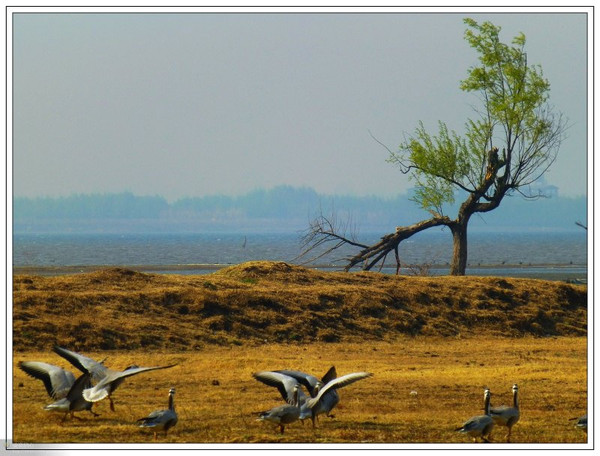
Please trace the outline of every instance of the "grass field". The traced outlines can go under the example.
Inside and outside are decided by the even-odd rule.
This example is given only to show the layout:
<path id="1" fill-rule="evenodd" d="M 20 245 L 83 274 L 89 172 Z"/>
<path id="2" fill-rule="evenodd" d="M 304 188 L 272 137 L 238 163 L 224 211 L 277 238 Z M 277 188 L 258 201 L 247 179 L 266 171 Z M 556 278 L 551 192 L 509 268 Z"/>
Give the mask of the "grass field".
<path id="1" fill-rule="evenodd" d="M 52 277 L 30 276 L 15 276 L 13 282 L 13 345 L 17 351 L 47 350 L 56 342 L 78 350 L 157 350 L 174 351 L 197 350 L 216 345 L 241 345 L 266 341 L 274 343 L 306 343 L 392 340 L 402 335 L 459 337 L 464 336 L 587 336 L 587 287 L 543 280 L 485 277 L 418 277 L 394 276 L 378 273 L 346 273 L 322 272 L 278 262 L 251 262 L 226 268 L 213 274 L 194 276 L 145 274 L 119 268 L 111 268 L 91 273 Z"/>
<path id="2" fill-rule="evenodd" d="M 588 437 L 568 420 L 586 413 L 588 385 L 587 324 L 587 287 L 543 280 L 484 277 L 398 277 L 376 273 L 325 273 L 283 263 L 253 262 L 226 268 L 214 274 L 195 276 L 145 274 L 120 268 L 55 277 L 15 276 L 13 280 L 13 398 L 13 439 L 14 443 L 152 443 L 152 433 L 137 427 L 135 421 L 153 410 L 167 407 L 168 389 L 174 385 L 179 422 L 160 442 L 196 444 L 225 443 L 354 443 L 435 444 L 469 443 L 471 439 L 454 431 L 468 418 L 482 413 L 484 386 L 492 391 L 492 406 L 512 403 L 511 384 L 520 384 L 521 420 L 513 429 L 512 443 L 584 443 Z M 106 400 L 93 406 L 99 417 L 83 412 L 61 424 L 62 415 L 42 410 L 51 401 L 40 381 L 29 377 L 16 366 L 23 360 L 45 361 L 78 372 L 50 349 L 54 343 L 99 360 L 107 358 L 106 365 L 120 370 L 131 364 L 150 366 L 177 363 L 173 368 L 130 377 L 114 394 L 116 410 L 112 413 Z M 314 431 L 309 422 L 292 424 L 282 436 L 273 425 L 255 420 L 258 413 L 284 403 L 276 390 L 252 379 L 253 371 L 293 368 L 320 377 L 334 364 L 339 375 L 364 370 L 375 375 L 340 390 L 341 401 L 332 418 L 322 417 Z M 497 428 L 492 434 L 494 443 L 504 443 L 505 429 Z"/>
<path id="3" fill-rule="evenodd" d="M 568 419 L 585 413 L 587 400 L 587 347 L 585 338 L 487 338 L 459 339 L 418 337 L 363 344 L 309 344 L 212 347 L 196 352 L 165 353 L 131 352 L 94 352 L 85 354 L 98 359 L 108 357 L 106 365 L 121 369 L 133 362 L 143 365 L 158 365 L 176 362 L 176 367 L 129 378 L 114 394 L 115 412 L 110 411 L 107 400 L 94 405 L 99 418 L 83 411 L 78 413 L 82 420 L 68 419 L 61 424 L 62 415 L 41 410 L 50 401 L 40 381 L 27 376 L 15 366 L 22 360 L 40 360 L 72 369 L 63 359 L 54 354 L 35 352 L 19 353 L 14 360 L 14 442 L 130 442 L 152 442 L 152 434 L 137 427 L 134 422 L 156 408 L 166 408 L 169 387 L 175 386 L 179 423 L 157 441 L 172 443 L 254 443 L 262 442 L 303 443 L 468 443 L 470 438 L 453 431 L 471 416 L 482 414 L 484 386 L 492 390 L 492 405 L 511 404 L 510 388 L 515 381 L 520 385 L 521 419 L 513 429 L 512 443 L 583 443 L 587 437 Z M 254 371 L 287 368 L 299 369 L 321 376 L 331 365 L 335 365 L 339 375 L 362 370 L 372 372 L 375 376 L 340 389 L 341 402 L 334 411 L 335 418 L 320 417 L 317 429 L 313 430 L 309 422 L 292 424 L 282 436 L 270 423 L 256 421 L 257 413 L 283 403 L 277 391 L 254 380 L 251 375 Z M 504 442 L 505 428 L 498 428 L 492 433 L 495 444 Z"/>

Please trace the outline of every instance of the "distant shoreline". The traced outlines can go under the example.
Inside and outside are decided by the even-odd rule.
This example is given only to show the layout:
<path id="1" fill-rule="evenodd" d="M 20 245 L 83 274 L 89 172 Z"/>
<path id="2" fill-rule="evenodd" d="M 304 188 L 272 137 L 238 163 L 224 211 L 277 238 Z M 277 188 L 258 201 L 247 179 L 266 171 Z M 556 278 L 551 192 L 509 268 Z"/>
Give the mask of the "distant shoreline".
<path id="1" fill-rule="evenodd" d="M 110 265 L 74 265 L 40 266 L 35 265 L 23 266 L 13 266 L 13 275 L 36 275 L 45 276 L 68 275 L 93 272 L 99 270 L 114 267 L 118 267 L 146 273 L 173 274 L 193 275 L 198 274 L 209 274 L 235 264 L 163 264 L 125 265 Z M 488 265 L 479 264 L 467 268 L 467 275 L 480 276 L 499 276 L 519 278 L 530 278 L 547 280 L 570 281 L 587 283 L 587 265 L 583 264 L 486 264 Z M 329 271 L 341 271 L 344 265 L 322 264 L 306 265 L 307 268 Z M 447 275 L 449 265 L 432 265 L 430 269 L 430 276 Z M 383 269 L 384 273 L 395 273 L 395 268 L 392 264 Z M 400 275 L 415 275 L 410 270 L 403 267 Z"/>

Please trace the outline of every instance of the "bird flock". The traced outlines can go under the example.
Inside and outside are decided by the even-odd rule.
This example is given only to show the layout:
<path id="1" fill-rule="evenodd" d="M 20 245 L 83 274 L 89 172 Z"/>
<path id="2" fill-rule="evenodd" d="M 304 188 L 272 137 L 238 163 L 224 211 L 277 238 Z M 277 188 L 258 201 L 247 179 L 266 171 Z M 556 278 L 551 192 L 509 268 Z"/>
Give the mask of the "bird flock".
<path id="1" fill-rule="evenodd" d="M 327 373 L 319 380 L 312 375 L 299 371 L 290 370 L 264 371 L 252 374 L 255 379 L 269 386 L 276 387 L 286 403 L 259 414 L 259 420 L 269 421 L 278 425 L 281 433 L 284 433 L 285 426 L 299 420 L 312 419 L 313 429 L 316 425 L 318 415 L 323 414 L 331 417 L 331 411 L 339 402 L 338 389 L 358 381 L 372 376 L 373 374 L 366 372 L 358 372 L 347 374 L 338 378 L 335 367 L 331 367 Z M 301 386 L 305 386 L 309 395 L 302 392 Z"/>
<path id="2" fill-rule="evenodd" d="M 22 361 L 17 365 L 29 376 L 42 381 L 49 396 L 54 401 L 44 406 L 44 410 L 64 413 L 61 423 L 68 417 L 82 419 L 74 415 L 75 412 L 87 411 L 96 417 L 100 415 L 91 410 L 94 404 L 104 399 L 109 399 L 111 411 L 116 411 L 111 395 L 124 381 L 127 377 L 151 371 L 172 368 L 177 364 L 149 367 L 129 366 L 121 371 L 110 369 L 103 364 L 105 360 L 97 361 L 80 354 L 55 345 L 53 351 L 68 361 L 82 373 L 77 379 L 73 373 L 60 367 L 39 361 Z M 333 365 L 320 379 L 310 374 L 296 370 L 259 371 L 252 374 L 253 378 L 265 385 L 277 388 L 284 403 L 259 413 L 257 420 L 275 424 L 282 435 L 285 431 L 285 427 L 297 421 L 311 420 L 313 429 L 317 427 L 319 414 L 334 418 L 332 411 L 341 400 L 337 390 L 374 375 L 368 372 L 354 372 L 338 377 Z M 468 435 L 475 443 L 479 439 L 487 444 L 491 441 L 491 433 L 497 427 L 505 427 L 507 431 L 505 438 L 509 443 L 513 426 L 520 420 L 519 397 L 519 386 L 513 383 L 512 389 L 513 401 L 512 405 L 491 406 L 491 391 L 485 387 L 483 414 L 471 417 L 454 431 Z M 136 420 L 137 426 L 152 429 L 156 441 L 161 430 L 166 438 L 169 429 L 177 424 L 178 416 L 174 405 L 175 387 L 170 387 L 167 408 L 150 412 L 147 416 Z M 587 433 L 587 415 L 573 418 L 576 427 Z"/>
<path id="3" fill-rule="evenodd" d="M 128 377 L 145 372 L 173 367 L 175 364 L 164 366 L 149 367 L 129 366 L 121 372 L 105 367 L 104 361 L 97 361 L 85 356 L 58 346 L 54 346 L 53 351 L 65 359 L 83 373 L 76 379 L 73 373 L 54 365 L 37 361 L 19 361 L 19 368 L 32 377 L 42 381 L 49 396 L 56 401 L 43 407 L 49 411 L 64 412 L 63 422 L 69 415 L 73 418 L 78 418 L 73 413 L 81 411 L 89 411 L 95 416 L 100 416 L 92 410 L 92 405 L 108 397 L 110 408 L 114 413 L 115 409 L 111 395 L 124 381 Z M 140 427 L 154 428 L 154 438 L 157 439 L 157 430 L 163 430 L 167 434 L 168 429 L 175 425 L 178 419 L 174 404 L 175 387 L 169 390 L 169 409 L 152 411 L 147 417 L 138 420 Z"/>

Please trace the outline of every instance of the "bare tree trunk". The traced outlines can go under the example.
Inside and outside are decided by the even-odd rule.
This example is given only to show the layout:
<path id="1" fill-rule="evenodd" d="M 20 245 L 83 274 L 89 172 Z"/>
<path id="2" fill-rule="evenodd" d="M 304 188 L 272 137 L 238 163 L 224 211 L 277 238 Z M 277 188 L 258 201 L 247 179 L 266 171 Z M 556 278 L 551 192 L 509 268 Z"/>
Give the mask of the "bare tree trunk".
<path id="1" fill-rule="evenodd" d="M 451 230 L 453 238 L 453 254 L 451 262 L 449 274 L 460 276 L 465 275 L 466 271 L 468 254 L 467 227 L 471 216 L 475 211 L 476 205 L 470 197 L 460 208 L 458 217 L 452 224 L 448 225 Z"/>
<path id="2" fill-rule="evenodd" d="M 462 224 L 457 224 L 452 226 L 451 228 L 453 239 L 453 252 L 449 274 L 452 275 L 465 275 L 467 263 L 468 248 L 467 237 L 467 223 Z"/>

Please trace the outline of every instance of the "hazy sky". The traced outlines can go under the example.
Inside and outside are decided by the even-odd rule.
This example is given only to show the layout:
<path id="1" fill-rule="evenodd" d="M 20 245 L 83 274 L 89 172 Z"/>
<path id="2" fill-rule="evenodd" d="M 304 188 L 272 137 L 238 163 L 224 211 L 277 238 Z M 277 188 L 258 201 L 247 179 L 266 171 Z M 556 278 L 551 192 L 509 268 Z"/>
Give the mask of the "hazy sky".
<path id="1" fill-rule="evenodd" d="M 508 43 L 521 30 L 527 37 L 528 62 L 541 64 L 551 84 L 551 103 L 567 117 L 571 125 L 556 162 L 545 181 L 558 186 L 563 196 L 586 194 L 587 35 L 585 14 L 53 14 L 13 14 L 13 187 L 15 196 L 58 196 L 81 193 L 130 191 L 139 195 L 162 195 L 168 199 L 221 193 L 235 196 L 259 187 L 270 188 L 279 184 L 311 187 L 323 193 L 394 195 L 412 186 L 407 177 L 385 161 L 389 153 L 372 139 L 368 131 L 393 150 L 422 119 L 430 131 L 436 131 L 439 119 L 460 132 L 467 117 L 476 117 L 471 107 L 477 100 L 458 88 L 477 56 L 464 39 L 464 16 L 502 26 L 501 40 Z"/>

